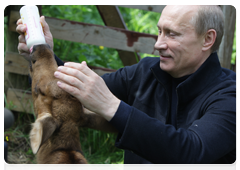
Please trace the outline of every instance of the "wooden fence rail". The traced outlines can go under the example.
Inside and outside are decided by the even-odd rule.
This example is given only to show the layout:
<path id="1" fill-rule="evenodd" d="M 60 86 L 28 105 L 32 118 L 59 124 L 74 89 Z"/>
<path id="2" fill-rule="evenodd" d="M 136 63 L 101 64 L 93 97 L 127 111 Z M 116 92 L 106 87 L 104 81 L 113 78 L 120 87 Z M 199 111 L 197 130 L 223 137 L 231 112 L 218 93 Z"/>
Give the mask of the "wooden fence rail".
<path id="1" fill-rule="evenodd" d="M 154 45 L 157 39 L 157 35 L 148 34 L 136 32 L 114 27 L 110 27 L 97 25 L 71 21 L 48 17 L 46 17 L 46 21 L 50 28 L 52 34 L 54 38 L 71 41 L 101 46 L 118 49 L 128 51 L 145 53 L 158 55 L 156 51 L 154 53 Z M 17 11 L 12 11 L 10 17 L 10 22 L 9 29 L 12 31 L 16 31 L 16 21 L 21 17 Z"/>

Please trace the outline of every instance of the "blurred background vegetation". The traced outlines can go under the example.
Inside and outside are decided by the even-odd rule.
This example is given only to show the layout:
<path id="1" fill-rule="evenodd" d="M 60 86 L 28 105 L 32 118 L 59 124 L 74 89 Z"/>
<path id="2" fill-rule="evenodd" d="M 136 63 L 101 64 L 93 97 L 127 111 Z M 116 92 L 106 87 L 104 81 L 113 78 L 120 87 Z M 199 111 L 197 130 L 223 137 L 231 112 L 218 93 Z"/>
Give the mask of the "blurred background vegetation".
<path id="1" fill-rule="evenodd" d="M 72 61 L 77 62 L 86 61 L 89 65 L 115 69 L 123 67 L 121 60 L 119 59 L 117 51 L 114 49 L 108 48 L 101 46 L 97 46 L 79 43 L 56 39 L 54 39 L 54 51 L 57 56 L 65 61 Z M 100 164 L 119 163 L 123 163 L 124 154 L 122 150 L 115 147 L 116 134 L 111 134 L 90 129 L 80 129 L 80 140 L 84 154 L 89 163 Z M 35 157 L 32 152 L 30 147 L 28 134 L 30 130 L 30 124 L 34 121 L 34 117 L 29 114 L 21 113 L 16 116 L 15 125 L 4 133 L 9 143 L 9 163 L 36 163 Z M 94 24 L 104 25 L 96 6 L 82 6 L 74 5 L 68 6 L 62 5 L 58 6 L 52 5 L 54 6 L 42 5 L 42 14 L 46 16 Z M 128 29 L 134 31 L 158 35 L 157 25 L 160 15 L 159 13 L 151 12 L 135 9 L 119 7 L 120 11 Z M 236 52 L 236 32 L 235 34 L 232 57 L 232 64 L 235 64 Z M 7 24 L 7 16 L 4 20 L 4 53 L 5 51 Z M 10 108 L 15 106 L 10 103 L 7 103 L 6 98 L 5 99 L 6 107 Z M 157 56 L 140 53 L 141 58 L 148 56 L 157 57 Z"/>
<path id="2" fill-rule="evenodd" d="M 99 47 L 97 46 L 80 43 L 71 42 L 63 40 L 54 39 L 54 51 L 57 56 L 64 60 L 71 61 L 79 62 L 83 61 L 87 61 L 88 65 L 98 66 L 108 68 L 117 69 L 123 67 L 121 60 L 119 59 L 117 51 L 114 49 L 108 48 L 101 46 Z M 75 21 L 88 23 L 92 24 L 103 25 L 104 27 L 104 23 L 102 20 L 96 7 L 97 6 L 83 6 L 74 5 L 70 6 L 42 6 L 42 14 L 51 17 L 53 17 Z M 159 13 L 151 12 L 135 9 L 119 7 L 121 13 L 128 29 L 134 31 L 153 34 L 157 35 L 158 31 L 155 23 L 159 20 L 160 15 Z M 141 57 L 144 57 L 149 54 L 140 54 Z"/>

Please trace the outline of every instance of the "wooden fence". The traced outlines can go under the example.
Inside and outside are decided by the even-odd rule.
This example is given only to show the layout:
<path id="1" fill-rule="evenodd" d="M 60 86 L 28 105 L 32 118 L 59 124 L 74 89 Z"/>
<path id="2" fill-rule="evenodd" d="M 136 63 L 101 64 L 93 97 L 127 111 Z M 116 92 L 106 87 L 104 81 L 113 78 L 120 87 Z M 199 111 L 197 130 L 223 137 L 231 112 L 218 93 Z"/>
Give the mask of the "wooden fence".
<path id="1" fill-rule="evenodd" d="M 51 32 L 54 38 L 71 41 L 113 48 L 117 49 L 120 58 L 125 66 L 137 63 L 136 56 L 138 52 L 158 55 L 153 48 L 157 39 L 156 35 L 141 33 L 127 30 L 117 6 L 108 6 L 102 5 L 97 7 L 102 18 L 106 26 L 97 25 L 54 18 L 46 17 L 46 20 L 50 27 Z M 7 102 L 11 102 L 15 106 L 11 109 L 19 112 L 32 113 L 33 111 L 31 92 L 27 90 L 17 89 L 12 85 L 7 90 Z M 20 55 L 13 50 L 5 52 L 4 72 L 11 73 L 18 75 L 28 75 L 28 62 Z M 9 19 L 9 23 L 8 27 L 9 31 L 16 32 L 16 21 L 20 18 L 19 11 L 13 10 L 11 7 L 8 15 Z M 224 51 L 219 54 L 221 61 L 229 61 L 229 55 L 224 57 L 221 53 L 226 54 L 231 54 L 231 51 L 233 38 L 232 33 L 227 40 L 230 44 L 223 44 L 221 47 Z M 165 6 L 157 6 L 137 5 L 135 6 L 123 5 L 121 7 L 134 8 L 161 13 L 164 7 Z M 230 14 L 228 11 L 232 11 L 234 7 L 230 6 L 223 6 L 226 16 L 232 18 L 231 23 L 231 27 L 227 29 L 235 30 L 236 11 Z M 102 75 L 107 72 L 111 72 L 115 70 L 93 67 L 91 68 L 100 75 Z M 226 17 L 225 22 L 231 22 Z M 17 49 L 17 42 L 15 39 L 15 46 Z M 229 62 L 226 66 L 230 66 Z M 226 46 L 228 46 L 227 51 L 226 50 Z M 8 41 L 12 41 L 9 38 Z"/>

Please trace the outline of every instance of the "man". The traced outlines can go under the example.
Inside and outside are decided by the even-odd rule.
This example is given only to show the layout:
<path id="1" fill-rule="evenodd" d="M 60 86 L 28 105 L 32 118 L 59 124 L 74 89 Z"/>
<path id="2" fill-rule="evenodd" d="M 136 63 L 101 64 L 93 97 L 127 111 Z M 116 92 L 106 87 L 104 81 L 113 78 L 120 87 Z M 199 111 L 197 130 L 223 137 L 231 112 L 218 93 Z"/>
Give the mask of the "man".
<path id="1" fill-rule="evenodd" d="M 218 6 L 166 6 L 157 25 L 159 32 L 158 39 L 154 48 L 159 51 L 160 58 L 144 58 L 138 64 L 120 69 L 114 73 L 105 75 L 101 78 L 88 68 L 86 62 L 79 63 L 66 63 L 58 69 L 53 75 L 60 79 L 58 86 L 79 99 L 86 108 L 102 116 L 114 126 L 119 132 L 116 141 L 116 146 L 125 150 L 124 163 L 233 163 L 236 159 L 236 76 L 234 72 L 221 68 L 216 51 L 220 44 L 223 33 L 223 14 Z M 18 50 L 22 53 L 27 51 L 24 39 L 20 34 Z M 25 31 L 19 20 L 18 32 L 22 34 Z M 42 21 L 46 26 L 44 35 L 51 35 L 46 23 Z"/>

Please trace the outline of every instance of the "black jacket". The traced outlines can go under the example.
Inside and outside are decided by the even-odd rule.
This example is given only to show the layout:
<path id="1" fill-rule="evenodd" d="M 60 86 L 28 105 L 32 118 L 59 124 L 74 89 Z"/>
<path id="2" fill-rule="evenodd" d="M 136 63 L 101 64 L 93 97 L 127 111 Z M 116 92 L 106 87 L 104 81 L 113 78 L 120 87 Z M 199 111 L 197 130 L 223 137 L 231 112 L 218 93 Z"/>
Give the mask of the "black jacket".
<path id="1" fill-rule="evenodd" d="M 171 76 L 159 68 L 159 58 L 144 58 L 137 64 L 120 69 L 114 73 L 104 75 L 103 78 L 113 94 L 121 100 L 120 105 L 114 117 L 110 122 L 120 131 L 116 140 L 116 146 L 125 150 L 125 154 L 124 163 L 202 163 L 233 163 L 236 158 L 236 74 L 232 71 L 222 68 L 221 67 L 216 53 L 212 53 L 202 66 L 198 70 L 177 86 L 177 114 L 176 129 L 173 125 L 167 124 L 169 117 L 171 105 Z"/>

